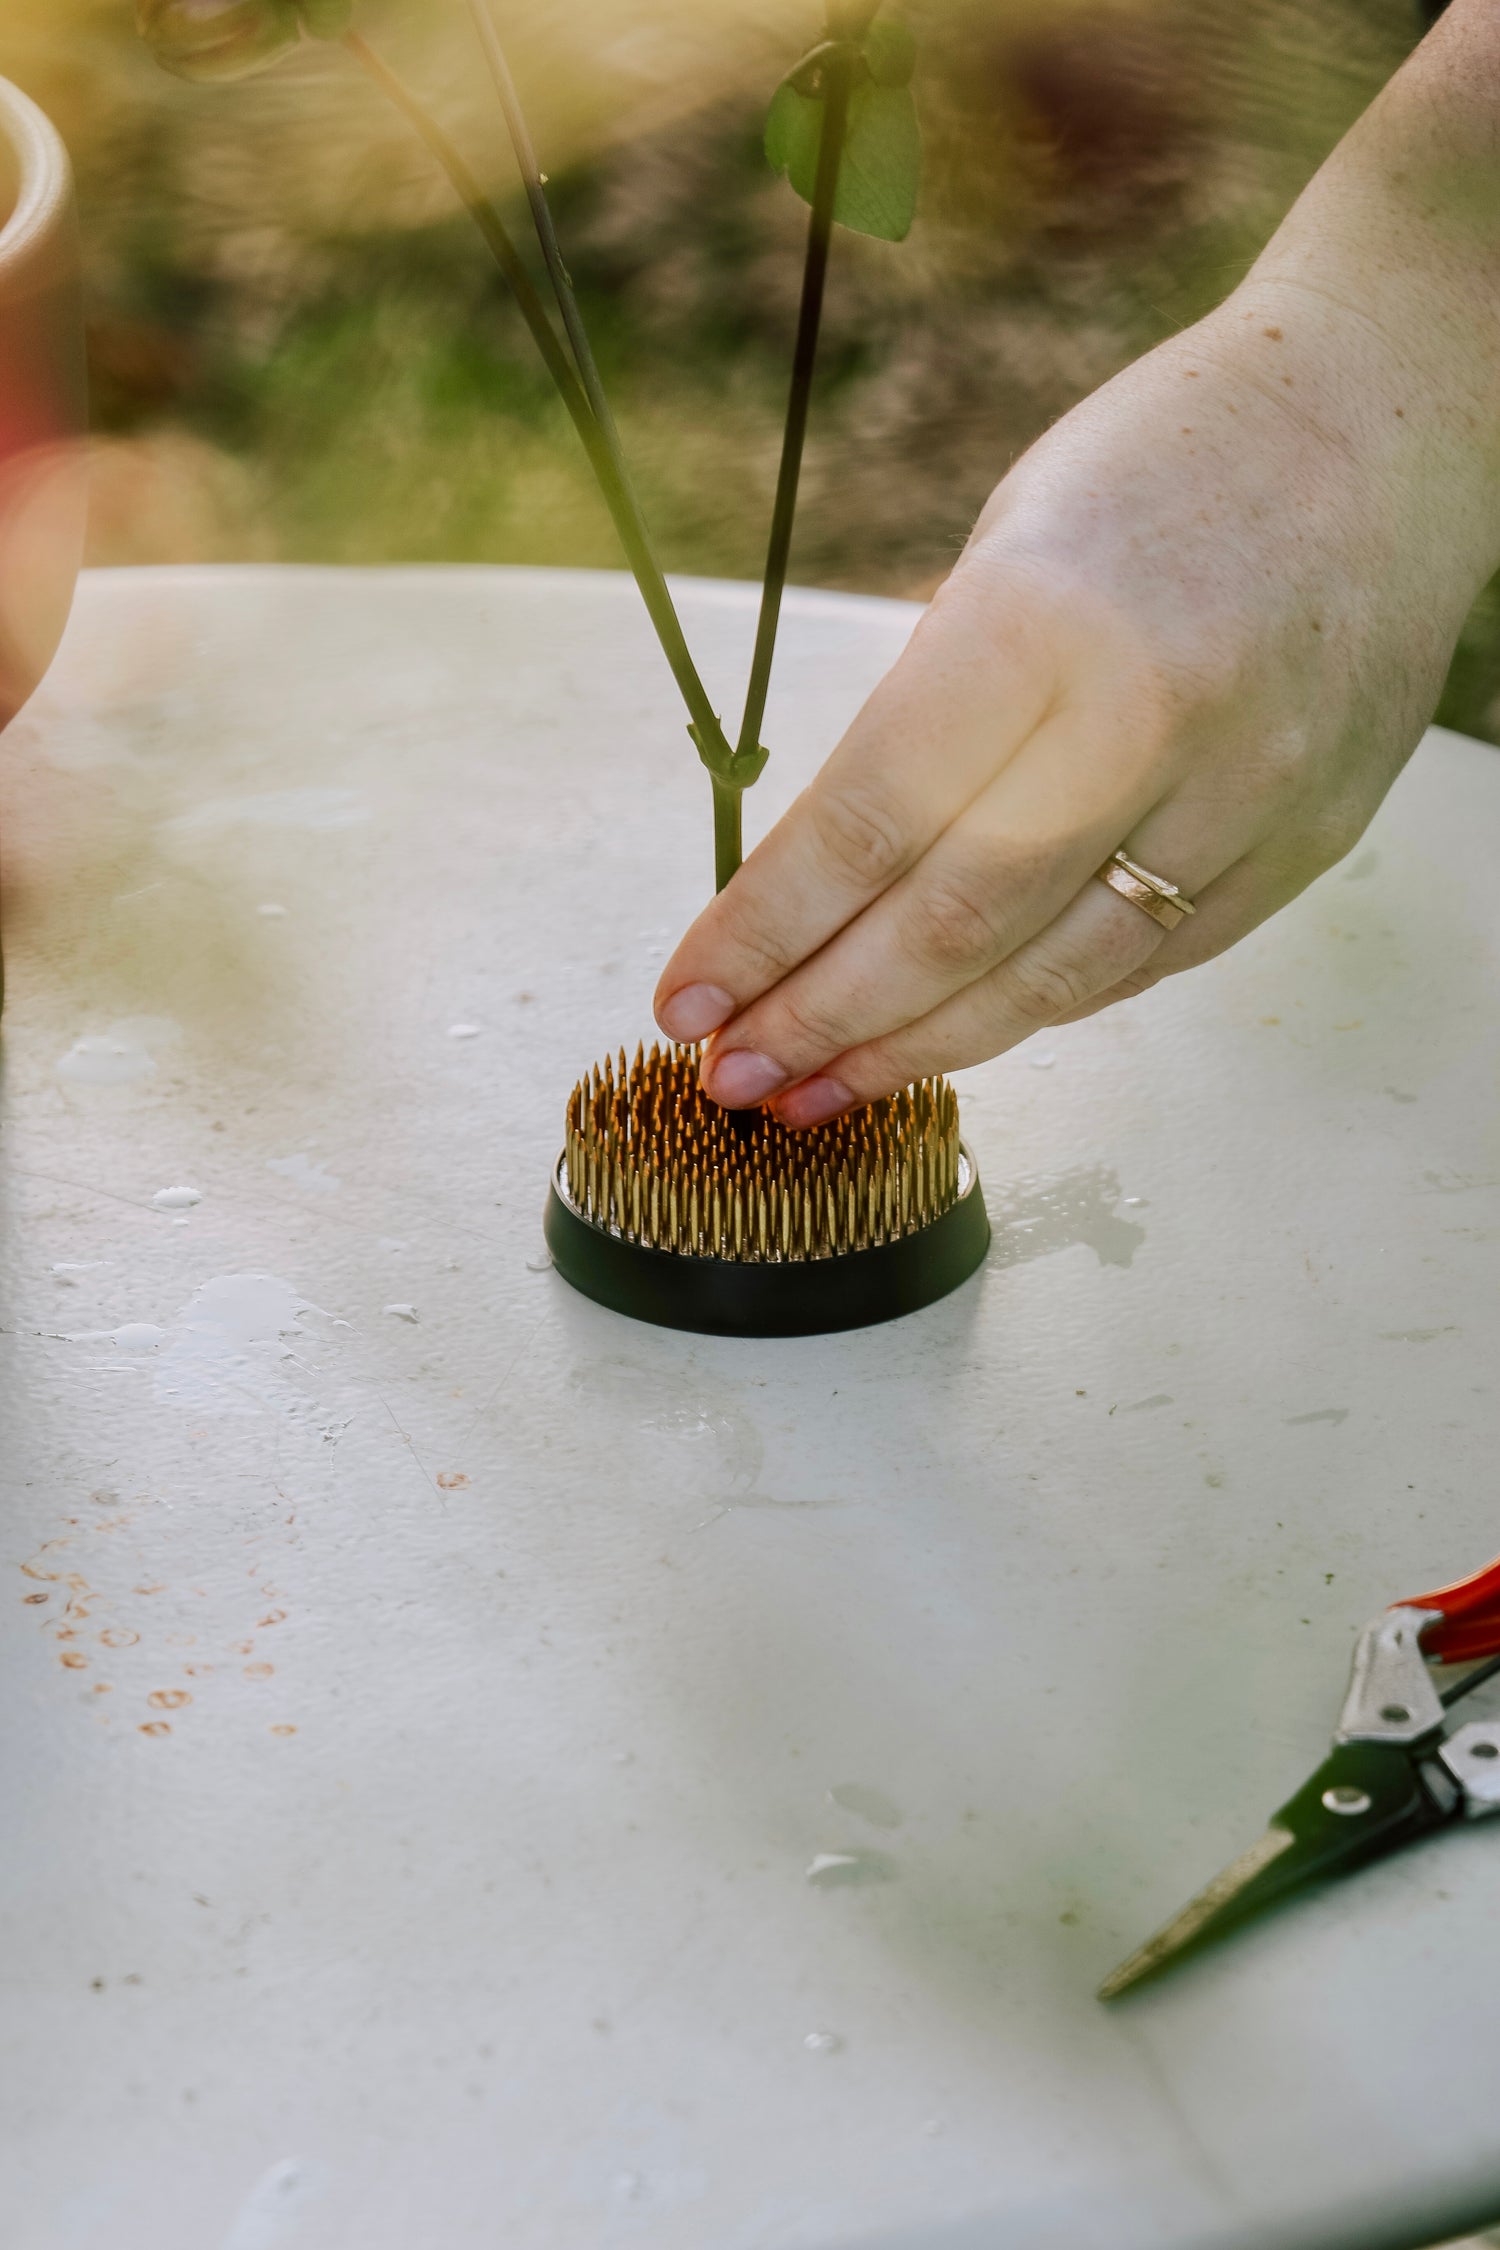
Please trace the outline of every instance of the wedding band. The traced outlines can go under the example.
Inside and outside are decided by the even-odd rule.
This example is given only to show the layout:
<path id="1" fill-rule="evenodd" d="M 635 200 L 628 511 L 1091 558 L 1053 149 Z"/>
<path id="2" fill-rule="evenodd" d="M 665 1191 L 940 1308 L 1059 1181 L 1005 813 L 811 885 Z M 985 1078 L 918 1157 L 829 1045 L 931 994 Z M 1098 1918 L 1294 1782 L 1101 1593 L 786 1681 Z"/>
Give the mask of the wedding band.
<path id="1" fill-rule="evenodd" d="M 1147 914 L 1164 928 L 1170 930 L 1195 911 L 1195 906 L 1176 886 L 1132 861 L 1123 850 L 1117 850 L 1097 873 L 1097 878 Z"/>

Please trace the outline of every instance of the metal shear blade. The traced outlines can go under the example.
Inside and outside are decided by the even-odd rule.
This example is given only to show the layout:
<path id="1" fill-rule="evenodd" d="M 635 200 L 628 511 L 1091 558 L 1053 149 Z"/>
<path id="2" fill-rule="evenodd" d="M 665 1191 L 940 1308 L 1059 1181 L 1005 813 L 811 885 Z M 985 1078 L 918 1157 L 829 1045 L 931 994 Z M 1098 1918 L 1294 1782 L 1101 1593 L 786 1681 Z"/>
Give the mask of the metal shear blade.
<path id="1" fill-rule="evenodd" d="M 1339 1745 L 1297 1794 L 1275 1814 L 1264 1836 L 1220 1874 L 1199 1895 L 1104 1982 L 1098 1996 L 1108 2001 L 1161 1968 L 1190 1946 L 1217 1935 L 1290 1892 L 1314 1882 L 1347 1873 L 1449 1822 L 1461 1809 L 1460 1792 L 1441 1770 L 1405 1746 L 1360 1743 Z"/>
<path id="2" fill-rule="evenodd" d="M 1500 1669 L 1500 1563 L 1499 1559 L 1470 1579 L 1394 1606 L 1366 1626 L 1360 1635 L 1331 1756 L 1275 1815 L 1265 1834 L 1103 1982 L 1100 2000 L 1112 2000 L 1185 1952 L 1307 1884 L 1352 1871 L 1456 1820 L 1500 1812 L 1500 1722 L 1476 1722 L 1445 1736 L 1445 1709 Z M 1461 1661 L 1489 1658 L 1440 1697 L 1427 1664 Z"/>

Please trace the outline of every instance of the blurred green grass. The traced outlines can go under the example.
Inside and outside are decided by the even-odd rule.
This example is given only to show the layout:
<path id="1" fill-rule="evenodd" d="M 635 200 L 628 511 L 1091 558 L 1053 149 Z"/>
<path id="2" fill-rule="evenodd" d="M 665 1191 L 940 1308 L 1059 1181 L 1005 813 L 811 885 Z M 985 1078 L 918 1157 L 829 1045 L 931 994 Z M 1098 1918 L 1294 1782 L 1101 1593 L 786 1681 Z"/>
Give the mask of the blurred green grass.
<path id="1" fill-rule="evenodd" d="M 575 445 L 504 295 L 424 156 L 339 53 L 311 47 L 274 75 L 234 90 L 188 88 L 164 76 L 134 40 L 127 0 L 0 0 L 0 67 L 50 108 L 75 153 L 87 247 L 96 425 L 94 559 L 478 560 L 615 565 L 618 552 Z M 929 163 L 921 218 L 906 246 L 839 239 L 794 571 L 800 581 L 922 596 L 944 575 L 988 490 L 1010 461 L 1068 405 L 1231 288 L 1302 183 L 1419 36 L 1417 0 L 910 0 Z M 757 575 L 774 479 L 803 215 L 760 158 L 758 125 L 775 79 L 816 30 L 817 10 L 782 0 L 735 8 L 685 0 L 520 0 L 506 13 L 570 262 L 667 565 L 712 575 Z M 458 0 L 369 0 L 360 20 L 434 104 L 524 232 L 509 168 Z M 1440 713 L 1448 724 L 1500 739 L 1500 586 L 1490 587 L 1467 626 Z"/>

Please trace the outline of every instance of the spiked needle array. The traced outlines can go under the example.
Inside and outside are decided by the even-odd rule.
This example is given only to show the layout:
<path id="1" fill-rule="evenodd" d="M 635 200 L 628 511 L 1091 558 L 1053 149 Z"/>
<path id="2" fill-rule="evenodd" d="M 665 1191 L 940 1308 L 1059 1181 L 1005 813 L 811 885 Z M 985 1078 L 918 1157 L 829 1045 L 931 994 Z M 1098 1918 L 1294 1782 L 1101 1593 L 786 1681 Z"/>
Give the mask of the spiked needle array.
<path id="1" fill-rule="evenodd" d="M 957 1098 L 947 1081 L 935 1078 L 808 1132 L 793 1132 L 764 1112 L 729 1115 L 705 1096 L 699 1085 L 699 1048 L 654 1046 L 628 1063 L 623 1049 L 575 1086 L 567 1110 L 565 1164 L 568 1199 L 593 1224 L 635 1244 L 695 1257 L 760 1263 L 829 1258 L 893 1241 L 931 1224 L 956 1201 L 961 1187 Z"/>

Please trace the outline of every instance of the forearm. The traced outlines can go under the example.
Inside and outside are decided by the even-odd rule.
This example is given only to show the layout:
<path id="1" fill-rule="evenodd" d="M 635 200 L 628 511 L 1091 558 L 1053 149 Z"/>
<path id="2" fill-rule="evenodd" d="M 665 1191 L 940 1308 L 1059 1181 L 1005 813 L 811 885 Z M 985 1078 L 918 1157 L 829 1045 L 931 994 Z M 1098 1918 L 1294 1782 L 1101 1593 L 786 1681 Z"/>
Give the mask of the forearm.
<path id="1" fill-rule="evenodd" d="M 1307 389 L 1401 496 L 1447 543 L 1455 566 L 1476 586 L 1500 564 L 1500 0 L 1453 0 L 1445 16 L 1321 168 L 1221 315 L 1252 329 L 1268 305 L 1275 309 L 1291 352 L 1293 386 Z"/>

